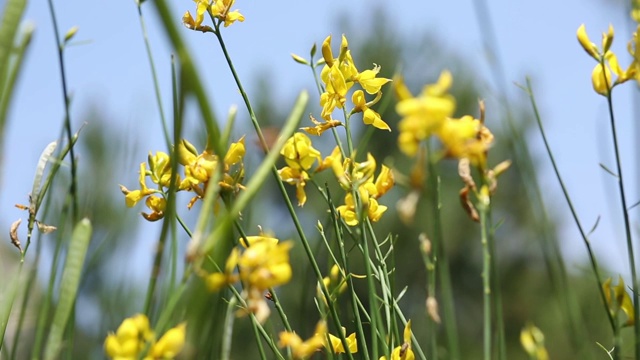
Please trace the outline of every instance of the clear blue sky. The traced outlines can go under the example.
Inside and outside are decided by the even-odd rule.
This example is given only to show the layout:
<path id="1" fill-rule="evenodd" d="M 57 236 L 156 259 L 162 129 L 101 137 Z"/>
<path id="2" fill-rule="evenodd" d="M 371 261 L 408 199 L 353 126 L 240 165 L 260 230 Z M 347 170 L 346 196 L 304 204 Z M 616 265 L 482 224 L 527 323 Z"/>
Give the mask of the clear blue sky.
<path id="1" fill-rule="evenodd" d="M 623 55 L 630 34 L 622 11 L 597 1 L 531 1 L 489 1 L 503 64 L 509 82 L 524 83 L 524 76 L 531 75 L 551 143 L 579 213 L 588 228 L 600 214 L 602 219 L 592 241 L 597 252 L 614 268 L 624 273 L 627 269 L 622 224 L 616 200 L 615 180 L 599 168 L 600 161 L 613 169 L 605 100 L 591 91 L 590 75 L 594 63 L 577 44 L 575 33 L 580 23 L 586 23 L 590 35 L 597 43 L 610 22 L 615 26 L 617 36 L 613 49 Z M 492 84 L 472 1 L 350 1 L 338 0 L 309 2 L 290 0 L 277 2 L 239 0 L 235 3 L 247 20 L 225 30 L 225 36 L 240 75 L 247 80 L 266 68 L 274 72 L 273 93 L 287 99 L 303 88 L 314 89 L 307 69 L 292 63 L 290 53 L 305 55 L 313 42 L 320 43 L 328 34 L 339 35 L 342 31 L 335 20 L 342 15 L 351 13 L 355 21 L 364 21 L 375 7 L 383 7 L 405 36 L 429 31 L 474 63 L 488 84 Z M 130 170 L 118 175 L 123 184 L 134 186 L 137 163 L 145 159 L 148 150 L 162 149 L 161 134 L 149 70 L 134 1 L 90 1 L 68 0 L 55 2 L 62 34 L 73 25 L 80 26 L 76 41 L 91 40 L 88 44 L 69 48 L 66 54 L 69 85 L 73 95 L 72 118 L 79 119 L 90 103 L 99 103 L 108 118 L 116 120 L 110 125 L 141 141 L 134 154 L 130 154 Z M 57 138 L 64 112 L 51 22 L 45 2 L 30 1 L 25 19 L 36 23 L 36 33 L 11 110 L 3 159 L 3 176 L 0 194 L 5 229 L 13 219 L 24 216 L 12 204 L 26 202 L 38 156 L 46 144 Z M 215 42 L 210 37 L 183 29 L 214 96 L 214 104 L 221 118 L 232 104 L 242 104 Z M 633 145 L 632 84 L 616 94 L 616 106 L 629 190 L 628 201 L 631 205 L 639 199 L 636 172 L 637 152 Z M 562 230 L 562 245 L 566 255 L 574 259 L 584 259 L 585 251 L 577 232 L 568 217 L 568 211 L 550 169 L 547 165 L 540 174 L 540 182 L 554 213 L 568 220 Z M 150 3 L 144 7 L 165 97 L 169 99 L 169 50 Z M 185 10 L 195 10 L 192 0 L 171 1 L 175 9 L 175 20 L 178 24 Z M 529 141 L 543 164 L 548 164 L 536 133 Z M 511 99 L 526 99 L 515 85 L 508 88 Z"/>

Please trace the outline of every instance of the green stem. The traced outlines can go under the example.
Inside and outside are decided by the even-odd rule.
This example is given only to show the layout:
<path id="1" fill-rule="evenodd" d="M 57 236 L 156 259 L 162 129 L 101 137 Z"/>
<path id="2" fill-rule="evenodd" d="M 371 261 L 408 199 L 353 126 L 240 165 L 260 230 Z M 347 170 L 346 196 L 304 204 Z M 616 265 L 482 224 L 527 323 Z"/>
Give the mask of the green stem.
<path id="1" fill-rule="evenodd" d="M 640 312 L 640 300 L 637 277 L 635 262 L 635 254 L 633 248 L 633 241 L 631 232 L 629 214 L 626 199 L 623 175 L 618 142 L 614 113 L 612 98 L 612 88 L 607 93 L 607 99 L 613 144 L 616 163 L 616 169 L 619 194 L 624 222 L 628 258 L 632 281 L 634 312 L 636 317 Z M 635 359 L 640 360 L 640 321 L 634 321 L 635 347 Z M 603 56 L 600 64 L 603 68 L 603 72 L 606 82 L 606 70 Z"/>
<path id="2" fill-rule="evenodd" d="M 430 155 L 428 162 L 429 179 L 428 183 L 431 190 L 432 199 L 432 211 L 434 212 L 433 231 L 432 241 L 435 254 L 437 270 L 439 277 L 442 297 L 444 326 L 447 337 L 448 349 L 450 359 L 455 360 L 460 359 L 458 335 L 455 314 L 455 309 L 448 255 L 446 251 L 442 226 L 442 206 L 440 198 L 441 194 L 441 185 L 438 167 L 436 165 L 436 160 Z"/>
<path id="3" fill-rule="evenodd" d="M 64 126 L 66 132 L 67 140 L 70 144 L 73 142 L 73 135 L 71 127 L 70 104 L 70 100 L 68 93 L 64 57 L 64 52 L 65 44 L 59 40 L 60 38 L 57 21 L 53 5 L 53 0 L 48 0 L 48 4 L 53 26 L 54 33 L 58 50 L 57 54 L 61 79 L 64 107 L 65 111 Z M 72 205 L 71 218 L 73 225 L 78 222 L 77 176 L 77 166 L 75 158 L 73 146 L 70 147 L 71 180 L 69 192 L 72 199 Z"/>
<path id="4" fill-rule="evenodd" d="M 492 360 L 492 322 L 491 309 L 492 305 L 491 282 L 491 257 L 488 232 L 488 219 L 489 215 L 488 208 L 490 205 L 489 203 L 479 203 L 478 208 L 480 217 L 482 250 L 483 254 L 483 269 L 482 273 L 483 283 L 483 319 L 484 331 L 483 335 L 484 345 L 484 360 Z M 484 201 L 480 199 L 480 202 Z"/>
<path id="5" fill-rule="evenodd" d="M 545 147 L 545 149 L 550 160 L 555 174 L 571 212 L 574 221 L 578 229 L 589 256 L 590 264 L 594 273 L 597 285 L 604 309 L 607 315 L 611 328 L 614 333 L 616 327 L 615 320 L 609 310 L 607 304 L 606 296 L 602 286 L 602 278 L 600 274 L 599 269 L 595 255 L 591 247 L 590 242 L 574 207 L 566 187 L 559 172 L 559 170 L 547 139 L 537 106 L 533 92 L 530 79 L 526 78 L 527 90 L 533 110 Z"/>
<path id="6" fill-rule="evenodd" d="M 222 341 L 221 360 L 229 360 L 230 356 L 231 347 L 233 330 L 235 315 L 234 311 L 234 307 L 237 302 L 236 298 L 232 297 L 229 301 L 227 305 L 227 310 L 225 315 L 224 328 L 222 337 Z"/>
<path id="7" fill-rule="evenodd" d="M 161 120 L 164 135 L 167 147 L 171 146 L 169 131 L 163 107 L 161 92 L 154 60 L 143 15 L 141 9 L 142 1 L 138 0 L 137 5 L 140 23 L 146 51 L 149 62 L 152 77 L 154 86 L 154 90 L 157 104 Z"/>
<path id="8" fill-rule="evenodd" d="M 497 265 L 497 253 L 495 243 L 494 229 L 492 221 L 491 208 L 488 209 L 487 219 L 489 232 L 489 244 L 490 258 L 491 276 L 493 284 L 492 289 L 494 302 L 496 326 L 497 326 L 498 346 L 498 353 L 501 360 L 506 360 L 506 346 L 503 315 L 502 302 L 501 282 L 497 272 L 498 272 Z"/>

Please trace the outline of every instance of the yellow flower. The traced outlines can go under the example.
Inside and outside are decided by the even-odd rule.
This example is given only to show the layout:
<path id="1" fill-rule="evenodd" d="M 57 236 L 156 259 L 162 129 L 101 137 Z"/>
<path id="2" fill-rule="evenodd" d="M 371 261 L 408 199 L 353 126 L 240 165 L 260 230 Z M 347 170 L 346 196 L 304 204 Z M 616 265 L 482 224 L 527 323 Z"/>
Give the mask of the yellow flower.
<path id="1" fill-rule="evenodd" d="M 330 343 L 325 343 L 325 347 L 329 348 L 333 353 L 337 354 L 342 353 L 346 353 L 344 346 L 340 338 L 335 336 L 331 334 L 328 334 Z M 358 350 L 357 345 L 356 334 L 352 332 L 346 339 L 347 346 L 350 353 L 357 353 Z M 346 330 L 343 326 L 341 330 L 343 334 L 346 334 Z"/>
<path id="2" fill-rule="evenodd" d="M 444 122 L 446 118 L 451 116 L 455 109 L 455 100 L 448 92 L 452 82 L 452 75 L 447 71 L 443 71 L 440 76 L 436 84 L 428 85 L 424 87 L 421 94 L 417 97 L 413 97 L 409 91 L 401 78 L 399 78 L 394 82 L 399 101 L 396 107 L 396 111 L 402 118 L 399 124 L 400 134 L 398 140 L 398 144 L 401 150 L 406 154 L 413 157 L 417 152 L 419 143 L 424 140 L 440 127 Z"/>
<path id="3" fill-rule="evenodd" d="M 633 303 L 627 291 L 622 277 L 620 275 L 618 285 L 612 288 L 611 284 L 613 279 L 609 278 L 602 285 L 609 310 L 614 317 L 616 317 L 621 309 L 626 316 L 626 320 L 623 325 L 628 326 L 635 324 L 635 317 Z"/>
<path id="4" fill-rule="evenodd" d="M 309 357 L 324 346 L 327 329 L 326 323 L 324 321 L 320 321 L 317 325 L 313 336 L 305 341 L 304 341 L 294 332 L 289 332 L 285 331 L 280 333 L 278 345 L 280 347 L 290 347 L 294 359 L 304 359 Z"/>
<path id="5" fill-rule="evenodd" d="M 140 189 L 131 191 L 125 187 L 121 185 L 121 191 L 125 196 L 125 202 L 127 207 L 132 207 L 136 205 L 140 200 L 149 195 L 159 192 L 159 191 L 147 188 L 145 179 L 146 177 L 146 164 L 141 162 L 139 170 L 139 179 Z"/>
<path id="6" fill-rule="evenodd" d="M 577 37 L 580 44 L 587 53 L 597 61 L 599 62 L 601 57 L 604 53 L 608 52 L 612 44 L 614 36 L 614 30 L 612 26 L 613 25 L 609 25 L 608 32 L 602 34 L 602 47 L 599 49 L 596 44 L 591 41 L 586 32 L 586 28 L 584 24 L 581 24 L 577 31 Z"/>
<path id="7" fill-rule="evenodd" d="M 435 133 L 444 145 L 447 156 L 458 158 L 468 158 L 473 166 L 477 166 L 484 167 L 486 160 L 486 154 L 493 141 L 493 137 L 489 130 L 483 125 L 481 121 L 470 116 L 466 115 L 459 119 L 447 118 L 442 125 Z"/>
<path id="8" fill-rule="evenodd" d="M 547 351 L 544 345 L 544 336 L 542 332 L 536 327 L 530 324 L 521 330 L 520 340 L 521 344 L 526 352 L 532 359 L 541 360 L 548 360 L 549 358 Z"/>
<path id="9" fill-rule="evenodd" d="M 369 107 L 376 103 L 382 97 L 380 92 L 376 93 L 378 94 L 374 100 L 368 103 L 366 101 L 363 90 L 358 90 L 353 93 L 352 98 L 352 102 L 354 103 L 354 107 L 353 112 L 363 112 L 363 122 L 367 125 L 372 125 L 379 129 L 391 131 L 391 130 L 387 123 L 382 120 L 380 115 Z"/>
<path id="10" fill-rule="evenodd" d="M 190 12 L 186 11 L 182 18 L 183 24 L 186 27 L 192 30 L 207 32 L 214 30 L 210 27 L 201 25 L 204 19 L 204 14 L 206 13 L 209 6 L 209 0 L 194 0 L 197 5 L 196 12 L 196 16 L 195 21 Z"/>
<path id="11" fill-rule="evenodd" d="M 338 63 L 333 63 L 335 65 L 322 72 L 321 77 L 325 84 L 325 92 L 321 94 L 320 100 L 320 104 L 323 108 L 321 113 L 321 117 L 327 120 L 331 120 L 331 114 L 335 108 L 343 108 L 346 102 L 346 95 L 350 85 L 348 85 L 343 74 L 339 68 Z"/>
<path id="12" fill-rule="evenodd" d="M 243 237 L 238 240 L 241 245 L 245 248 L 247 248 L 253 246 L 258 243 L 263 242 L 268 242 L 274 245 L 278 243 L 280 241 L 276 238 L 262 235 L 258 235 L 260 236 L 246 236 L 246 242 L 248 242 L 248 247 Z"/>
<path id="13" fill-rule="evenodd" d="M 211 12 L 212 16 L 219 19 L 224 22 L 224 27 L 227 27 L 237 21 L 242 22 L 246 19 L 244 17 L 238 10 L 230 11 L 230 9 L 234 4 L 236 0 L 216 0 L 211 6 Z"/>
<path id="14" fill-rule="evenodd" d="M 298 206 L 303 206 L 306 202 L 307 198 L 305 190 L 306 183 L 309 179 L 309 176 L 307 172 L 302 170 L 289 167 L 284 167 L 277 171 L 282 181 L 287 183 L 296 187 L 296 196 L 298 200 Z"/>
<path id="15" fill-rule="evenodd" d="M 208 182 L 212 175 L 218 163 L 218 157 L 210 152 L 209 150 L 204 150 L 201 154 L 197 154 L 197 150 L 191 143 L 184 139 L 178 144 L 177 151 L 179 163 L 183 165 L 185 169 L 185 183 L 187 183 L 191 190 L 196 190 L 195 187 L 199 184 Z"/>
<path id="16" fill-rule="evenodd" d="M 403 337 L 405 342 L 400 346 L 398 346 L 392 351 L 390 360 L 414 360 L 415 356 L 411 348 L 411 320 L 409 320 L 406 325 L 404 331 Z M 382 356 L 379 360 L 386 360 L 386 356 Z"/>
<path id="17" fill-rule="evenodd" d="M 169 155 L 165 152 L 157 151 L 155 155 L 149 154 L 148 159 L 150 174 L 151 181 L 166 188 L 170 187 L 171 173 L 171 163 Z M 180 182 L 179 178 L 176 174 L 178 183 Z"/>
<path id="18" fill-rule="evenodd" d="M 382 165 L 380 173 L 376 179 L 375 183 L 376 191 L 374 198 L 379 198 L 387 192 L 393 187 L 395 182 L 394 178 L 393 173 L 386 165 Z"/>
<path id="19" fill-rule="evenodd" d="M 391 81 L 390 79 L 384 78 L 378 78 L 376 77 L 380 70 L 380 66 L 374 64 L 374 68 L 370 70 L 366 70 L 360 73 L 357 73 L 354 77 L 354 81 L 358 82 L 367 93 L 372 94 L 376 94 L 380 92 L 382 86 Z"/>
<path id="20" fill-rule="evenodd" d="M 321 161 L 321 155 L 319 151 L 313 148 L 311 140 L 305 134 L 298 132 L 288 139 L 280 153 L 283 156 L 289 167 L 294 169 L 309 170 L 315 161 Z"/>
<path id="21" fill-rule="evenodd" d="M 355 226 L 359 223 L 355 209 L 355 204 L 352 193 L 348 193 L 345 197 L 345 205 L 338 206 L 336 209 L 340 215 L 341 218 L 344 219 L 345 223 L 350 226 Z"/>
<path id="22" fill-rule="evenodd" d="M 292 271 L 289 261 L 289 251 L 293 244 L 287 241 L 275 244 L 268 241 L 262 241 L 254 244 L 245 250 L 238 259 L 238 264 L 240 275 L 240 279 L 249 286 L 262 290 L 287 283 L 291 279 Z"/>
<path id="23" fill-rule="evenodd" d="M 153 338 L 153 334 L 150 328 L 148 318 L 141 313 L 130 318 L 125 319 L 119 327 L 116 333 L 109 334 L 105 340 L 104 346 L 107 356 L 113 359 L 133 359 L 137 358 L 147 342 Z"/>
<path id="24" fill-rule="evenodd" d="M 225 165 L 230 166 L 234 165 L 242 161 L 244 157 L 246 152 L 245 145 L 245 136 L 242 136 L 236 143 L 232 143 L 229 148 L 225 156 L 224 161 Z"/>
<path id="25" fill-rule="evenodd" d="M 592 42 L 587 35 L 584 24 L 579 27 L 577 33 L 578 41 L 587 53 L 598 62 L 592 72 L 592 84 L 595 92 L 607 97 L 612 88 L 629 80 L 635 77 L 638 71 L 638 59 L 636 55 L 637 49 L 633 49 L 634 42 L 631 42 L 628 47 L 634 59 L 628 68 L 624 71 L 620 66 L 617 57 L 610 49 L 614 38 L 614 28 L 610 25 L 607 33 L 603 33 L 602 47 L 600 48 Z M 616 76 L 615 82 L 612 76 L 612 71 Z"/>
<path id="26" fill-rule="evenodd" d="M 164 216 L 164 211 L 166 207 L 166 200 L 164 197 L 154 196 L 148 196 L 145 202 L 146 206 L 153 212 L 149 214 L 142 211 L 142 216 L 149 221 L 156 221 L 162 219 Z"/>
<path id="27" fill-rule="evenodd" d="M 186 323 L 182 323 L 177 326 L 167 331 L 150 349 L 149 354 L 151 359 L 174 359 L 182 349 L 184 347 L 186 335 Z"/>

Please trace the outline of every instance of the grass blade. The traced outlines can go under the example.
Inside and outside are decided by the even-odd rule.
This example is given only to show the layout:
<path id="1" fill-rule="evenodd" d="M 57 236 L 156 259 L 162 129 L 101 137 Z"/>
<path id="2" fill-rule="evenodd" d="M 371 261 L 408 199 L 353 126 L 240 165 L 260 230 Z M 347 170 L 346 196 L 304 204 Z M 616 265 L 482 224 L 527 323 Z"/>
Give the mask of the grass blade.
<path id="1" fill-rule="evenodd" d="M 62 275 L 59 299 L 52 325 L 47 341 L 45 349 L 44 359 L 49 360 L 56 359 L 61 348 L 63 335 L 70 315 L 75 303 L 81 276 L 83 266 L 92 232 L 92 227 L 90 221 L 85 218 L 78 223 L 74 229 L 65 264 Z"/>

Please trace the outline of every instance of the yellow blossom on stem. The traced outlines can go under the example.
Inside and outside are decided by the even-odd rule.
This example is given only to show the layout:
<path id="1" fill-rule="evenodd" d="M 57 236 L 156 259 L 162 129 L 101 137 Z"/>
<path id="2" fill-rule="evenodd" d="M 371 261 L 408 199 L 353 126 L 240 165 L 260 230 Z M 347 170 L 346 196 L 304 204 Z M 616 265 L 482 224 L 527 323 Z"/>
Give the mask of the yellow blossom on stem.
<path id="1" fill-rule="evenodd" d="M 366 70 L 362 72 L 357 73 L 354 77 L 354 81 L 360 84 L 365 91 L 369 94 L 376 94 L 380 92 L 382 86 L 391 81 L 391 79 L 383 78 L 378 78 L 377 75 L 380 70 L 380 66 L 375 64 L 374 63 L 374 68 L 370 70 Z"/>
<path id="2" fill-rule="evenodd" d="M 305 359 L 309 357 L 324 346 L 325 342 L 325 338 L 327 331 L 327 326 L 324 321 L 320 321 L 317 325 L 313 336 L 310 338 L 304 341 L 294 332 L 290 332 L 284 331 L 279 334 L 279 338 L 278 347 L 290 347 L 294 359 Z"/>
<path id="3" fill-rule="evenodd" d="M 146 206 L 153 212 L 149 214 L 142 211 L 142 216 L 149 221 L 156 221 L 162 219 L 164 216 L 164 211 L 166 207 L 166 200 L 164 197 L 156 196 L 148 196 L 145 202 Z"/>
<path id="4" fill-rule="evenodd" d="M 363 90 L 358 90 L 353 93 L 352 97 L 352 101 L 354 105 L 353 112 L 363 112 L 363 122 L 367 125 L 372 125 L 379 129 L 391 131 L 391 130 L 387 123 L 382 120 L 380 115 L 369 107 L 376 103 L 377 103 L 381 97 L 382 92 L 378 92 L 376 98 L 372 101 L 367 104 Z"/>
<path id="5" fill-rule="evenodd" d="M 607 33 L 602 33 L 602 46 L 600 48 L 589 39 L 584 24 L 582 24 L 577 31 L 578 40 L 580 44 L 587 53 L 598 62 L 592 72 L 592 84 L 595 92 L 604 96 L 608 96 L 612 88 L 629 80 L 637 76 L 638 70 L 638 59 L 635 55 L 635 50 L 633 50 L 633 42 L 629 44 L 628 48 L 634 59 L 626 70 L 622 69 L 615 54 L 609 50 L 612 44 L 614 37 L 614 28 L 610 25 Z M 617 76 L 614 80 L 612 73 Z"/>
<path id="6" fill-rule="evenodd" d="M 443 124 L 447 117 L 451 117 L 455 109 L 455 100 L 448 92 L 452 82 L 452 75 L 447 71 L 443 71 L 435 84 L 425 86 L 419 96 L 413 97 L 409 91 L 401 78 L 397 78 L 394 84 L 399 101 L 396 107 L 396 111 L 402 118 L 399 124 L 400 134 L 398 140 L 398 144 L 402 152 L 410 156 L 417 154 L 419 143 L 427 138 Z"/>
<path id="7" fill-rule="evenodd" d="M 246 236 L 246 240 L 245 238 L 241 238 L 238 240 L 241 245 L 245 248 L 247 248 L 253 246 L 258 243 L 263 242 L 268 242 L 273 244 L 274 245 L 278 243 L 279 241 L 277 238 L 261 235 L 257 236 Z M 247 247 L 247 243 L 248 241 L 248 245 Z"/>
<path id="8" fill-rule="evenodd" d="M 493 137 L 489 130 L 483 125 L 481 121 L 470 116 L 466 115 L 459 119 L 447 118 L 439 129 L 437 130 L 436 134 L 443 144 L 445 148 L 446 155 L 455 158 L 468 158 L 472 165 L 481 167 L 483 168 L 486 162 L 486 154 L 493 141 Z"/>
<path id="9" fill-rule="evenodd" d="M 132 207 L 136 205 L 140 200 L 147 196 L 158 192 L 157 190 L 153 190 L 148 188 L 145 181 L 146 175 L 146 164 L 141 162 L 139 170 L 139 179 L 140 189 L 131 191 L 125 187 L 121 185 L 121 191 L 125 196 L 125 202 L 127 207 Z"/>
<path id="10" fill-rule="evenodd" d="M 544 336 L 542 332 L 536 327 L 530 324 L 521 330 L 520 340 L 521 344 L 526 352 L 532 359 L 541 360 L 548 360 L 549 358 L 547 351 L 544 344 Z"/>
<path id="11" fill-rule="evenodd" d="M 209 6 L 209 0 L 193 0 L 197 3 L 196 10 L 196 18 L 194 19 L 190 12 L 186 11 L 182 18 L 183 24 L 186 27 L 190 29 L 205 32 L 210 32 L 214 30 L 209 26 L 203 26 L 202 23 L 204 19 L 204 16 Z"/>
<path id="12" fill-rule="evenodd" d="M 321 113 L 321 117 L 327 120 L 330 120 L 331 114 L 335 108 L 343 108 L 346 102 L 346 96 L 352 82 L 348 85 L 343 74 L 336 62 L 333 67 L 328 68 L 328 71 L 322 73 L 327 75 L 321 77 L 325 84 L 325 92 L 322 93 L 320 99 L 320 104 L 323 108 Z"/>
<path id="13" fill-rule="evenodd" d="M 107 336 L 105 340 L 104 347 L 107 356 L 113 359 L 134 359 L 138 357 L 148 341 L 152 340 L 153 334 L 150 328 L 148 318 L 141 313 L 130 318 L 125 319 L 118 328 L 116 334 L 112 333 Z"/>
<path id="14" fill-rule="evenodd" d="M 217 0 L 210 6 L 211 14 L 212 16 L 224 22 L 224 27 L 227 27 L 237 21 L 242 22 L 246 19 L 244 17 L 238 10 L 230 11 L 231 7 L 235 4 L 235 0 Z"/>
<path id="15" fill-rule="evenodd" d="M 154 156 L 150 152 L 148 156 L 149 170 L 150 171 L 149 175 L 152 181 L 153 182 L 163 187 L 167 188 L 170 186 L 171 174 L 171 163 L 169 155 L 166 153 L 158 150 Z M 179 176 L 176 174 L 178 183 L 180 182 Z"/>
<path id="16" fill-rule="evenodd" d="M 255 244 L 245 250 L 238 260 L 240 279 L 249 286 L 262 290 L 266 290 L 272 287 L 287 283 L 291 279 L 292 271 L 289 261 L 289 250 L 294 245 L 290 242 L 285 242 L 274 244 L 272 242 L 262 241 Z"/>
<path id="17" fill-rule="evenodd" d="M 231 166 L 236 164 L 242 161 L 244 157 L 246 152 L 245 143 L 245 136 L 242 136 L 236 143 L 232 143 L 229 148 L 224 158 L 224 162 L 226 166 Z"/>
<path id="18" fill-rule="evenodd" d="M 286 166 L 277 171 L 282 181 L 288 184 L 296 186 L 296 197 L 298 201 L 298 206 L 303 206 L 306 202 L 307 198 L 305 190 L 306 183 L 309 179 L 309 176 L 307 172 L 303 170 L 293 168 Z"/>
<path id="19" fill-rule="evenodd" d="M 614 317 L 617 317 L 620 311 L 621 310 L 626 316 L 625 322 L 622 324 L 625 326 L 632 326 L 635 322 L 635 317 L 633 303 L 630 296 L 627 292 L 624 282 L 620 275 L 618 285 L 612 287 L 612 279 L 608 278 L 602 285 L 609 310 Z"/>
<path id="20" fill-rule="evenodd" d="M 404 330 L 403 337 L 404 343 L 400 346 L 395 347 L 391 354 L 390 360 L 414 360 L 415 356 L 411 348 L 411 320 L 409 320 L 406 325 Z M 379 360 L 386 360 L 386 356 L 382 356 Z"/>
<path id="21" fill-rule="evenodd" d="M 178 355 L 184 346 L 186 337 L 186 323 L 182 323 L 177 326 L 167 331 L 151 348 L 149 352 L 150 359 L 173 359 Z"/>
<path id="22" fill-rule="evenodd" d="M 309 170 L 315 161 L 321 161 L 321 155 L 319 151 L 313 148 L 311 140 L 304 133 L 297 132 L 291 137 L 286 142 L 280 153 L 283 156 L 289 167 L 296 169 Z"/>
<path id="23" fill-rule="evenodd" d="M 329 342 L 325 343 L 325 347 L 326 347 L 334 353 L 337 354 L 342 353 L 346 353 L 344 346 L 340 338 L 331 334 L 328 334 L 329 338 Z M 346 341 L 349 352 L 353 354 L 358 352 L 357 342 L 356 338 L 356 334 L 355 332 L 346 337 Z M 341 329 L 342 333 L 346 335 L 346 330 L 343 326 Z"/>

